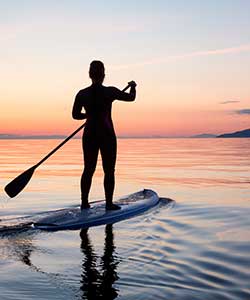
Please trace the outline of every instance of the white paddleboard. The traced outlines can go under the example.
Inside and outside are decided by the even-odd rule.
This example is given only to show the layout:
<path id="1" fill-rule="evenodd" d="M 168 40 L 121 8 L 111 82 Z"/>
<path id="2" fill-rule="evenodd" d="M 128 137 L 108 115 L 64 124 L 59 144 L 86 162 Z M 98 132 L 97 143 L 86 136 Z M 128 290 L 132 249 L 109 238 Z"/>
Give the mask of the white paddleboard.
<path id="1" fill-rule="evenodd" d="M 135 193 L 115 201 L 115 203 L 122 207 L 120 210 L 106 210 L 104 200 L 90 203 L 91 208 L 85 209 L 81 211 L 79 207 L 67 209 L 58 210 L 53 212 L 49 212 L 46 216 L 40 219 L 37 223 L 33 223 L 32 227 L 38 229 L 50 231 L 84 228 L 106 224 L 114 223 L 140 214 L 157 205 L 159 201 L 159 197 L 153 190 L 145 190 Z"/>

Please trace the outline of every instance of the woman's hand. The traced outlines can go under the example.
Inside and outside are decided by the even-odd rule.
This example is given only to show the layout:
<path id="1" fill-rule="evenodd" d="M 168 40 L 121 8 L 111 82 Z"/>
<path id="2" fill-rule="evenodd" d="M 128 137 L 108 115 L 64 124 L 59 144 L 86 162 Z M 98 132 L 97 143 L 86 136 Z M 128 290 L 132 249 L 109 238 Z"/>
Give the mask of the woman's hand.
<path id="1" fill-rule="evenodd" d="M 131 87 L 135 88 L 137 85 L 135 81 L 131 81 L 127 83 L 129 84 L 128 85 Z"/>

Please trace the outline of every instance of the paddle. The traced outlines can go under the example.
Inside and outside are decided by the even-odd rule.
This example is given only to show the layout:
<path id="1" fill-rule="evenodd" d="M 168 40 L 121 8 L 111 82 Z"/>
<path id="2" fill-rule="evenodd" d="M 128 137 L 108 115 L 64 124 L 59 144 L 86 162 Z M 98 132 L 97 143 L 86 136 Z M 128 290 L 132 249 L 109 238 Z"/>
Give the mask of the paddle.
<path id="1" fill-rule="evenodd" d="M 9 197 L 13 198 L 14 197 L 21 192 L 28 183 L 37 167 L 39 166 L 52 155 L 60 148 L 66 143 L 74 136 L 84 127 L 86 123 L 84 123 L 76 130 L 63 141 L 54 149 L 50 152 L 41 160 L 36 164 L 30 168 L 25 171 L 14 179 L 8 184 L 4 188 Z M 126 91 L 130 86 L 130 84 L 129 84 L 121 91 Z"/>

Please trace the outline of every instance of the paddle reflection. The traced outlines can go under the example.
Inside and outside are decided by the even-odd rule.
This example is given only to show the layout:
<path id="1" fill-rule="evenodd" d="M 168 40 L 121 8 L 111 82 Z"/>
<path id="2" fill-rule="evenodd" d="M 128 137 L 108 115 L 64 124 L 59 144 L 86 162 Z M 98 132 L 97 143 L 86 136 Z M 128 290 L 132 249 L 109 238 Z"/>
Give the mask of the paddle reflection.
<path id="1" fill-rule="evenodd" d="M 114 282 L 119 278 L 116 271 L 118 263 L 115 257 L 115 253 L 114 238 L 112 224 L 107 224 L 105 230 L 105 236 L 104 253 L 101 259 L 100 265 L 98 267 L 98 258 L 94 251 L 93 247 L 89 238 L 88 229 L 82 229 L 80 233 L 81 241 L 81 250 L 84 255 L 84 258 L 82 264 L 81 285 L 82 295 L 82 299 L 108 299 L 115 299 L 118 295 L 118 289 L 113 287 Z"/>

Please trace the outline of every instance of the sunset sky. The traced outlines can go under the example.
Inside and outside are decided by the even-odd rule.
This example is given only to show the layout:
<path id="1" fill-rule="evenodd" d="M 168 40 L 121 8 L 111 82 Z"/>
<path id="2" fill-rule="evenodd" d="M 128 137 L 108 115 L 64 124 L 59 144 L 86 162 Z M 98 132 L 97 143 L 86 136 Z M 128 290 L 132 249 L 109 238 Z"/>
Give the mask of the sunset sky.
<path id="1" fill-rule="evenodd" d="M 172 136 L 186 136 L 203 133 L 221 133 L 250 128 L 250 0 L 216 0 L 206 1 L 200 0 L 124 1 L 44 0 L 0 1 L 0 53 L 1 75 L 0 94 L 1 104 L 0 133 L 19 134 L 68 134 L 80 125 L 80 121 L 72 120 L 71 111 L 75 93 L 90 84 L 88 76 L 89 63 L 94 59 L 102 60 L 106 66 L 106 74 L 105 85 L 113 85 L 122 89 L 131 79 L 138 83 L 138 95 L 135 103 L 115 102 L 113 106 L 113 117 L 117 134 L 121 136 L 149 136 L 153 135 Z"/>

